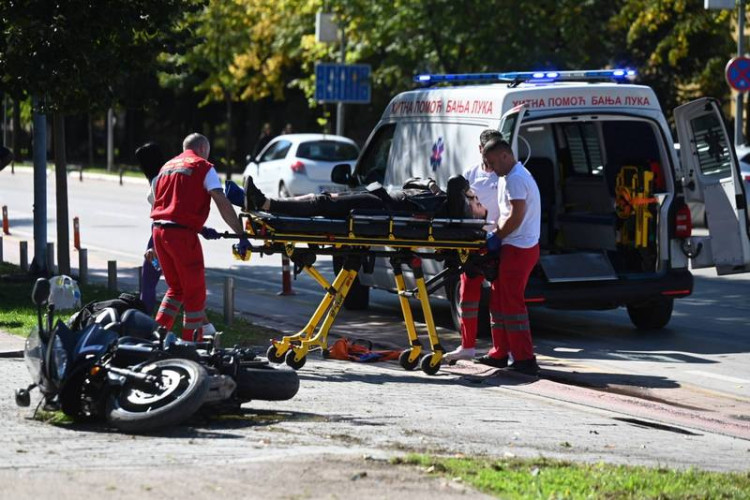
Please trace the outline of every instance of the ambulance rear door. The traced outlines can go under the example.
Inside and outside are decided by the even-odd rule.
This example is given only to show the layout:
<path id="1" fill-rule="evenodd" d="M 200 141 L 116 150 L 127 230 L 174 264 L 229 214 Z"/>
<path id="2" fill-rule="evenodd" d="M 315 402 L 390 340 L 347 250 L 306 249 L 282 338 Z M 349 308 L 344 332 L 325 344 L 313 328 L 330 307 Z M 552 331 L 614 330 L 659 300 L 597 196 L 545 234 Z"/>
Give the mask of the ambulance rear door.
<path id="1" fill-rule="evenodd" d="M 750 270 L 750 240 L 748 236 L 748 220 L 744 189 L 735 152 L 725 126 L 718 101 L 712 98 L 702 98 L 676 108 L 674 112 L 680 148 L 680 157 L 684 174 L 683 183 L 686 200 L 705 204 L 709 236 L 691 236 L 690 247 L 691 263 L 693 268 L 715 267 L 718 275 L 746 272 Z"/>

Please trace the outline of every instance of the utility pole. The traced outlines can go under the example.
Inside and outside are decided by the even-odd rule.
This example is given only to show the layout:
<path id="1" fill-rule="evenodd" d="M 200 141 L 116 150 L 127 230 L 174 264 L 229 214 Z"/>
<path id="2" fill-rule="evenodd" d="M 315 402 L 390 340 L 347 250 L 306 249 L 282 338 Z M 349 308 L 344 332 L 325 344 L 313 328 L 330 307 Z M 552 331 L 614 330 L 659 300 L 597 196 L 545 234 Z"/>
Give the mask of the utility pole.
<path id="1" fill-rule="evenodd" d="M 344 135 L 345 109 L 345 104 L 340 100 L 337 104 L 337 113 L 336 134 L 342 136 Z M 342 65 L 346 63 L 346 36 L 343 22 L 340 26 L 340 62 Z"/>
<path id="2" fill-rule="evenodd" d="M 47 275 L 47 210 L 46 187 L 46 147 L 47 143 L 46 136 L 46 116 L 39 111 L 39 103 L 37 97 L 32 97 L 33 119 L 33 154 L 34 204 L 33 208 L 34 228 L 34 258 L 31 265 L 31 274 Z"/>

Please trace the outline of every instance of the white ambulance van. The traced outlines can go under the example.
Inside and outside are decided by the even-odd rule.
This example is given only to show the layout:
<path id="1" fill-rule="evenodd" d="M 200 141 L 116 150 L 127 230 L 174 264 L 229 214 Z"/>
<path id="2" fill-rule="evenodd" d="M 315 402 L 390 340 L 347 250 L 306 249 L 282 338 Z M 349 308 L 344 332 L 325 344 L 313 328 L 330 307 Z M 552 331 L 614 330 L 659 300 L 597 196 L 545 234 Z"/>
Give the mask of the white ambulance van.
<path id="1" fill-rule="evenodd" d="M 398 189 L 409 177 L 433 177 L 443 188 L 449 178 L 480 162 L 478 146 L 480 132 L 488 127 L 502 132 L 538 184 L 542 202 L 541 257 L 526 290 L 526 302 L 561 309 L 609 309 L 624 306 L 635 326 L 644 330 L 664 327 L 672 316 L 673 300 L 691 294 L 693 286 L 691 268 L 715 267 L 718 275 L 750 271 L 747 206 L 737 161 L 716 99 L 704 98 L 679 107 L 674 112 L 680 147 L 677 153 L 666 119 L 652 88 L 629 83 L 634 73 L 621 70 L 453 75 L 422 75 L 416 79 L 426 87 L 402 93 L 392 100 L 368 139 L 349 182 L 364 185 L 377 180 L 388 189 Z M 353 291 L 348 307 L 367 308 L 369 287 L 395 290 L 393 273 L 385 258 L 376 262 L 372 273 L 360 273 L 360 288 Z M 709 235 L 693 236 L 687 201 L 705 202 Z M 445 289 L 457 322 L 457 282 Z M 426 260 L 425 274 L 437 274 L 440 263 Z M 446 82 L 458 85 L 453 87 L 429 86 Z"/>

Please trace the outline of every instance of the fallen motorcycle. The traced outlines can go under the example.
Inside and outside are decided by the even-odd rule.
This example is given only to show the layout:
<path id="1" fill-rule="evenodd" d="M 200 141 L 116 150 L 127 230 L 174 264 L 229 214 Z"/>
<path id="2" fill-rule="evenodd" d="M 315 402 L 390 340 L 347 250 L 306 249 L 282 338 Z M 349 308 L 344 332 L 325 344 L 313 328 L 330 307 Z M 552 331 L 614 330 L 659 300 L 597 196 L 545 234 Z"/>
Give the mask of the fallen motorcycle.
<path id="1" fill-rule="evenodd" d="M 20 406 L 30 406 L 30 390 L 39 388 L 45 409 L 59 409 L 74 419 L 105 419 L 110 425 L 124 432 L 142 433 L 177 424 L 187 419 L 203 406 L 236 408 L 251 399 L 284 400 L 293 398 L 299 387 L 299 379 L 294 371 L 276 369 L 256 357 L 252 351 L 240 348 L 222 349 L 216 338 L 200 343 L 184 342 L 176 338 L 172 333 L 157 329 L 156 323 L 143 312 L 130 309 L 121 316 L 112 307 L 102 311 L 93 323 L 78 331 L 73 330 L 60 320 L 53 324 L 54 307 L 48 303 L 49 282 L 41 277 L 35 284 L 31 297 L 37 306 L 38 329 L 29 336 L 25 349 L 25 360 L 34 382 L 29 387 L 16 390 L 16 403 Z M 46 321 L 42 312 L 46 307 Z"/>

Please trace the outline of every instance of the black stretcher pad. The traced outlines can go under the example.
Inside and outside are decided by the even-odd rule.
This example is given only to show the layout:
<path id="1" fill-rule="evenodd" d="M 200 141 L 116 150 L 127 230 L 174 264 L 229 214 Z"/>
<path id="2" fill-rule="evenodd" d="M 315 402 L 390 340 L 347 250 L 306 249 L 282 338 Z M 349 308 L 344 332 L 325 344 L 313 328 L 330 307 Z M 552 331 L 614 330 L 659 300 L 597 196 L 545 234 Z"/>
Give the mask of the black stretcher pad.
<path id="1" fill-rule="evenodd" d="M 482 227 L 487 223 L 480 219 L 445 219 L 422 217 L 411 214 L 399 214 L 365 211 L 353 211 L 347 219 L 334 219 L 322 217 L 293 217 L 260 212 L 242 213 L 251 220 L 254 236 L 275 239 L 293 239 L 304 242 L 399 246 L 446 247 L 477 249 L 484 247 L 486 234 Z"/>

